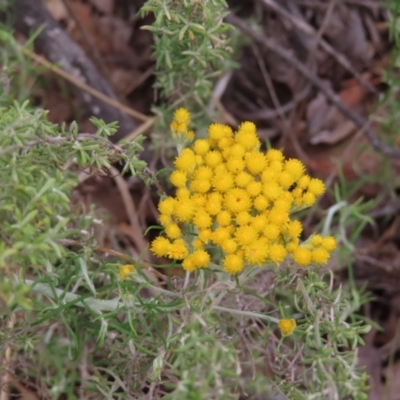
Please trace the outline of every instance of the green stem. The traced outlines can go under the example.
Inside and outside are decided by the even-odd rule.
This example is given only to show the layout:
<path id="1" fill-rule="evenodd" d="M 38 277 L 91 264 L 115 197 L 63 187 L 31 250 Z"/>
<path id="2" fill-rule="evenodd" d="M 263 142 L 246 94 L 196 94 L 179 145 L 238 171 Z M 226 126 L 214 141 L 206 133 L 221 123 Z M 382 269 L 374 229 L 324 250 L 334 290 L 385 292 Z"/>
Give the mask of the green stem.
<path id="1" fill-rule="evenodd" d="M 242 310 L 232 309 L 220 306 L 214 306 L 213 309 L 221 311 L 228 312 L 232 314 L 237 314 L 245 316 L 257 318 L 269 321 L 274 323 L 278 323 L 279 319 L 262 314 L 254 312 L 246 311 Z"/>

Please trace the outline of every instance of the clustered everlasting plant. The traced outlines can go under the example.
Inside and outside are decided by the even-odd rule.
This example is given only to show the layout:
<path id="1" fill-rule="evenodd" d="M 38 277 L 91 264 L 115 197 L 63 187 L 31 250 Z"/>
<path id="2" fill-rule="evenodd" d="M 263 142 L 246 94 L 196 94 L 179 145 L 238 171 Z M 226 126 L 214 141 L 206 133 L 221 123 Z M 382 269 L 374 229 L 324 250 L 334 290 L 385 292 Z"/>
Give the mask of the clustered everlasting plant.
<path id="1" fill-rule="evenodd" d="M 163 289 L 162 293 L 174 299 L 180 298 L 194 316 L 176 329 L 181 332 L 186 324 L 193 324 L 200 319 L 205 335 L 209 335 L 209 326 L 222 321 L 227 331 L 229 326 L 249 326 L 254 319 L 265 322 L 263 333 L 268 341 L 275 341 L 276 345 L 259 357 L 274 360 L 271 365 L 276 377 L 270 381 L 272 388 L 262 393 L 285 394 L 291 399 L 340 399 L 349 395 L 357 399 L 365 399 L 367 377 L 357 365 L 357 344 L 362 342 L 361 335 L 371 328 L 353 315 L 365 299 L 360 296 L 352 298 L 333 286 L 333 274 L 321 266 L 327 263 L 337 241 L 327 234 L 334 213 L 343 205 L 333 204 L 324 225 L 325 236 L 316 233 L 304 241 L 299 238 L 303 229 L 300 221 L 294 218 L 294 213 L 313 205 L 326 189 L 323 182 L 307 175 L 303 164 L 298 159 L 285 159 L 281 151 L 271 148 L 263 153 L 253 122 L 244 122 L 236 133 L 227 125 L 213 124 L 209 127 L 207 138 L 195 139 L 193 132 L 189 130 L 190 114 L 185 108 L 179 108 L 170 127 L 177 142 L 178 155 L 169 180 L 176 189 L 175 196 L 164 196 L 159 203 L 159 220 L 165 231 L 152 241 L 151 250 L 156 256 L 170 258 L 172 267 L 179 261 L 186 272 L 185 282 L 180 292 L 169 292 Z M 205 366 L 190 365 L 190 373 L 185 374 L 173 394 L 178 398 L 187 392 Z M 270 289 L 257 285 L 255 276 L 259 274 L 261 278 L 270 272 L 275 284 Z M 229 381 L 226 375 L 216 372 L 222 358 L 218 358 L 209 382 Z M 186 348 L 187 354 L 196 354 L 197 337 L 192 330 L 193 341 Z M 261 303 L 261 312 L 249 311 L 247 302 L 254 304 L 255 299 Z M 159 363 L 174 342 L 172 334 L 161 353 Z M 262 347 L 263 339 L 256 335 L 252 340 Z M 179 352 L 172 351 L 171 360 L 179 359 Z M 232 393 L 227 385 L 222 393 L 227 397 Z M 239 363 L 233 345 L 230 355 Z M 276 339 L 275 327 L 279 328 L 279 345 Z M 214 349 L 223 347 L 222 342 L 216 341 Z M 199 398 L 206 398 L 210 392 L 203 392 Z M 269 293 L 271 301 L 259 293 Z M 259 267 L 264 265 L 270 266 L 269 270 Z M 231 319 L 220 314 L 231 314 Z M 213 310 L 213 317 L 206 312 Z"/>
<path id="2" fill-rule="evenodd" d="M 261 152 L 253 123 L 243 123 L 236 135 L 226 126 L 215 124 L 210 127 L 208 138 L 196 140 L 187 147 L 194 135 L 188 128 L 191 117 L 185 109 L 178 110 L 171 126 L 180 152 L 170 179 L 177 190 L 176 196 L 162 199 L 159 206 L 165 234 L 154 240 L 150 248 L 158 255 L 170 256 L 172 268 L 179 260 L 187 271 L 184 282 L 163 274 L 163 284 L 146 276 L 138 260 L 112 250 L 105 259 L 94 238 L 94 226 L 102 223 L 91 214 L 73 215 L 69 205 L 71 188 L 77 184 L 76 174 L 69 167 L 103 172 L 114 162 L 123 161 L 132 175 L 144 177 L 144 166 L 137 156 L 141 141 L 113 145 L 105 138 L 116 129 L 97 120 L 98 135 L 78 135 L 75 124 L 68 131 L 46 121 L 44 111 L 31 111 L 26 105 L 2 110 L 0 142 L 0 185 L 4 192 L 0 202 L 0 214 L 4 217 L 0 247 L 0 268 L 5 277 L 0 282 L 0 349 L 7 349 L 6 369 L 13 372 L 24 364 L 23 374 L 34 376 L 50 397 L 72 393 L 78 384 L 83 393 L 98 393 L 100 398 L 143 396 L 143 384 L 168 399 L 235 399 L 241 390 L 259 393 L 284 394 L 293 399 L 337 399 L 352 395 L 356 399 L 364 399 L 366 376 L 357 369 L 356 345 L 369 327 L 354 317 L 362 298 L 351 299 L 324 278 L 329 274 L 318 266 L 327 260 L 336 243 L 332 237 L 316 235 L 301 243 L 301 223 L 293 219 L 292 211 L 309 206 L 324 189 L 323 182 L 307 177 L 299 160 L 286 160 L 278 150 Z M 261 372 L 269 359 L 276 378 L 269 380 Z M 87 365 L 88 380 L 82 381 L 81 365 Z M 247 377 L 249 364 L 254 370 L 254 380 Z M 270 287 L 260 283 L 271 278 Z M 55 375 L 45 375 L 50 369 Z"/>
<path id="3" fill-rule="evenodd" d="M 300 221 L 290 217 L 294 212 L 313 205 L 317 197 L 323 194 L 325 189 L 323 182 L 307 175 L 303 164 L 297 159 L 285 159 L 281 151 L 272 148 L 265 152 L 261 151 L 255 125 L 251 122 L 244 122 L 235 134 L 229 126 L 214 123 L 208 129 L 208 138 L 195 140 L 190 147 L 183 148 L 175 161 L 175 168 L 169 180 L 176 188 L 176 196 L 163 198 L 159 203 L 160 219 L 166 235 L 157 237 L 152 243 L 151 251 L 159 257 L 165 256 L 175 260 L 182 260 L 182 267 L 189 272 L 209 266 L 211 255 L 206 247 L 219 248 L 223 253 L 224 270 L 232 274 L 240 273 L 246 265 L 262 265 L 268 262 L 279 264 L 289 257 L 300 266 L 307 266 L 311 264 L 324 264 L 328 261 L 330 253 L 336 246 L 336 240 L 331 236 L 312 235 L 308 240 L 301 242 L 300 235 L 303 229 Z M 193 139 L 194 133 L 188 130 L 190 115 L 186 109 L 181 108 L 176 111 L 171 127 L 173 133 L 181 142 Z"/>

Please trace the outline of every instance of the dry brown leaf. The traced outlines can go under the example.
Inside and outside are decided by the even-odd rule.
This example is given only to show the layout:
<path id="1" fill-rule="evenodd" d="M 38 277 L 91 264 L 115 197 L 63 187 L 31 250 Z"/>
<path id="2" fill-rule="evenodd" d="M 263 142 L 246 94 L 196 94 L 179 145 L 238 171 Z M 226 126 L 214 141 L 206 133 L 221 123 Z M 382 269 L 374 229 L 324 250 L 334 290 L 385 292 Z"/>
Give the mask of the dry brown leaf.
<path id="1" fill-rule="evenodd" d="M 349 120 L 344 120 L 338 124 L 331 130 L 321 130 L 318 134 L 314 135 L 310 138 L 310 143 L 314 145 L 319 144 L 335 144 L 340 142 L 348 137 L 355 131 L 356 127 L 355 123 Z"/>
<path id="2" fill-rule="evenodd" d="M 343 140 L 356 131 L 356 125 L 346 117 L 334 106 L 329 104 L 324 94 L 320 93 L 309 103 L 307 108 L 306 117 L 308 127 L 309 141 L 312 144 L 335 144 Z M 365 96 L 366 92 L 355 79 L 351 79 L 342 83 L 343 89 L 337 94 L 348 107 L 356 109 L 360 109 Z M 364 75 L 364 79 L 368 79 L 368 75 Z"/>

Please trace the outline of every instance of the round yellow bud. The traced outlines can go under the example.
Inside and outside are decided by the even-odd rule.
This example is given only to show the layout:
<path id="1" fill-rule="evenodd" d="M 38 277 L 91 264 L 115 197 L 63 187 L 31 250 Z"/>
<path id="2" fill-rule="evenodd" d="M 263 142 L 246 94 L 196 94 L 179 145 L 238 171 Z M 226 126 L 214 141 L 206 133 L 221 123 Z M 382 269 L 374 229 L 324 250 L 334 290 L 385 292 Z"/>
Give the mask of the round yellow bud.
<path id="1" fill-rule="evenodd" d="M 222 162 L 222 154 L 218 151 L 209 151 L 205 156 L 205 162 L 209 167 L 214 168 Z"/>
<path id="2" fill-rule="evenodd" d="M 205 267 L 209 264 L 210 260 L 210 256 L 209 253 L 204 250 L 195 250 L 191 256 L 193 260 L 193 262 L 197 268 Z"/>
<path id="3" fill-rule="evenodd" d="M 169 252 L 171 246 L 171 242 L 167 239 L 165 237 L 159 236 L 155 239 L 154 239 L 152 243 L 150 248 L 151 250 L 156 256 L 161 257 L 166 256 Z"/>
<path id="4" fill-rule="evenodd" d="M 306 266 L 310 264 L 312 259 L 311 252 L 309 249 L 302 247 L 298 247 L 293 253 L 293 258 L 296 263 L 301 266 Z"/>
<path id="5" fill-rule="evenodd" d="M 285 171 L 289 173 L 294 179 L 295 180 L 299 179 L 303 174 L 305 170 L 305 168 L 303 164 L 300 160 L 296 159 L 290 159 L 286 161 L 285 166 Z"/>
<path id="6" fill-rule="evenodd" d="M 201 209 L 200 208 L 195 214 L 192 221 L 194 225 L 200 229 L 208 228 L 210 227 L 212 223 L 212 219 L 210 215 L 205 211 Z"/>
<path id="7" fill-rule="evenodd" d="M 224 210 L 217 214 L 216 220 L 220 226 L 226 226 L 230 224 L 231 222 L 231 215 L 228 211 Z"/>
<path id="8" fill-rule="evenodd" d="M 187 249 L 185 241 L 182 239 L 177 239 L 172 242 L 172 243 L 169 248 L 169 250 L 167 256 L 172 259 L 180 260 L 185 258 L 188 254 L 188 249 Z"/>
<path id="9" fill-rule="evenodd" d="M 313 249 L 311 255 L 312 255 L 312 259 L 315 263 L 320 264 L 326 264 L 329 259 L 330 256 L 328 251 L 325 249 L 323 248 Z"/>
<path id="10" fill-rule="evenodd" d="M 249 172 L 254 175 L 260 174 L 266 167 L 267 165 L 267 160 L 264 154 L 258 151 L 253 151 L 246 154 L 246 166 Z"/>
<path id="11" fill-rule="evenodd" d="M 252 180 L 253 179 L 251 175 L 244 171 L 240 171 L 235 178 L 235 182 L 238 187 L 246 187 Z"/>
<path id="12" fill-rule="evenodd" d="M 319 196 L 323 194 L 325 190 L 325 186 L 322 180 L 315 178 L 314 178 L 310 180 L 308 187 L 308 191 L 316 196 Z"/>
<path id="13" fill-rule="evenodd" d="M 235 234 L 236 239 L 239 244 L 243 246 L 249 245 L 250 244 L 255 241 L 258 237 L 258 233 L 257 232 L 253 227 L 248 225 L 243 225 L 245 226 L 240 226 L 236 229 Z"/>
<path id="14" fill-rule="evenodd" d="M 256 197 L 257 196 L 261 193 L 262 189 L 263 186 L 261 182 L 256 181 L 252 181 L 246 186 L 246 190 L 248 194 L 252 197 Z"/>
<path id="15" fill-rule="evenodd" d="M 280 244 L 275 243 L 270 246 L 269 251 L 269 257 L 273 262 L 277 263 L 281 263 L 285 258 L 287 254 L 287 251 L 284 246 Z"/>
<path id="16" fill-rule="evenodd" d="M 266 154 L 266 156 L 267 160 L 271 162 L 276 161 L 283 161 L 284 157 L 281 151 L 277 149 L 269 149 Z"/>
<path id="17" fill-rule="evenodd" d="M 170 177 L 170 182 L 176 187 L 183 187 L 186 185 L 187 177 L 185 172 L 178 170 L 174 170 L 176 171 L 173 171 Z"/>
<path id="18" fill-rule="evenodd" d="M 228 210 L 234 214 L 236 214 L 242 211 L 247 211 L 251 209 L 252 203 L 250 197 L 244 189 L 235 188 L 228 190 L 225 196 L 225 205 Z"/>
<path id="19" fill-rule="evenodd" d="M 237 248 L 237 244 L 235 240 L 231 239 L 227 239 L 221 243 L 221 249 L 227 254 L 231 254 L 235 252 Z"/>
<path id="20" fill-rule="evenodd" d="M 224 258 L 223 262 L 224 270 L 229 273 L 233 275 L 238 273 L 242 271 L 244 267 L 244 263 L 243 258 L 236 254 L 229 254 Z"/>
<path id="21" fill-rule="evenodd" d="M 254 265 L 260 265 L 266 262 L 268 255 L 269 249 L 266 241 L 262 239 L 259 239 L 244 247 L 245 257 L 246 261 Z"/>
<path id="22" fill-rule="evenodd" d="M 175 199 L 171 197 L 167 197 L 159 202 L 158 207 L 159 212 L 166 215 L 171 215 L 173 212 L 176 204 L 176 200 Z"/>
<path id="23" fill-rule="evenodd" d="M 316 198 L 314 194 L 308 191 L 303 194 L 302 201 L 305 206 L 311 206 L 316 203 Z"/>
<path id="24" fill-rule="evenodd" d="M 296 321 L 293 319 L 282 319 L 278 322 L 278 326 L 281 332 L 282 336 L 286 337 L 292 334 L 296 327 Z"/>
<path id="25" fill-rule="evenodd" d="M 331 236 L 326 236 L 328 237 L 323 238 L 322 245 L 322 247 L 326 249 L 326 250 L 330 252 L 334 250 L 336 248 L 337 244 L 335 238 Z"/>
<path id="26" fill-rule="evenodd" d="M 167 236 L 171 239 L 175 239 L 179 237 L 181 233 L 181 229 L 179 227 L 176 223 L 170 223 L 172 224 L 168 224 L 165 228 L 165 232 Z"/>

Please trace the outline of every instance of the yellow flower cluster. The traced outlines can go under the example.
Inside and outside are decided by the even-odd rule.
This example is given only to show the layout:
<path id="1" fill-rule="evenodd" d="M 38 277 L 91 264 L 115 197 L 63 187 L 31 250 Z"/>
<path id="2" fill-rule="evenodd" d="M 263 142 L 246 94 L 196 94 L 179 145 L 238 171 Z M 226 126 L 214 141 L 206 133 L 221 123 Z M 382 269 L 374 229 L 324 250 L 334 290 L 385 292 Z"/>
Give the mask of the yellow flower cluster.
<path id="1" fill-rule="evenodd" d="M 179 108 L 174 115 L 174 119 L 170 126 L 172 132 L 175 137 L 180 137 L 188 139 L 194 139 L 194 132 L 187 130 L 190 122 L 190 113 L 184 108 Z"/>
<path id="2" fill-rule="evenodd" d="M 169 180 L 176 188 L 176 196 L 165 198 L 159 202 L 160 221 L 165 229 L 166 237 L 160 235 L 152 242 L 151 249 L 155 255 L 182 261 L 183 268 L 188 271 L 208 266 L 211 254 L 205 249 L 207 245 L 218 246 L 224 254 L 223 265 L 225 270 L 233 275 L 241 272 L 245 265 L 261 265 L 269 261 L 280 263 L 289 255 L 298 265 L 305 266 L 312 263 L 323 264 L 328 261 L 330 252 L 337 246 L 333 237 L 312 236 L 306 243 L 300 243 L 299 237 L 303 229 L 300 221 L 290 219 L 290 212 L 296 209 L 312 206 L 325 189 L 323 182 L 308 176 L 302 163 L 296 159 L 285 159 L 281 151 L 272 148 L 265 153 L 259 150 L 260 144 L 253 122 L 244 122 L 235 134 L 229 126 L 214 123 L 208 129 L 208 138 L 195 140 L 191 147 L 184 148 L 175 161 L 175 168 Z M 187 122 L 189 113 L 179 109 L 174 119 Z"/>

